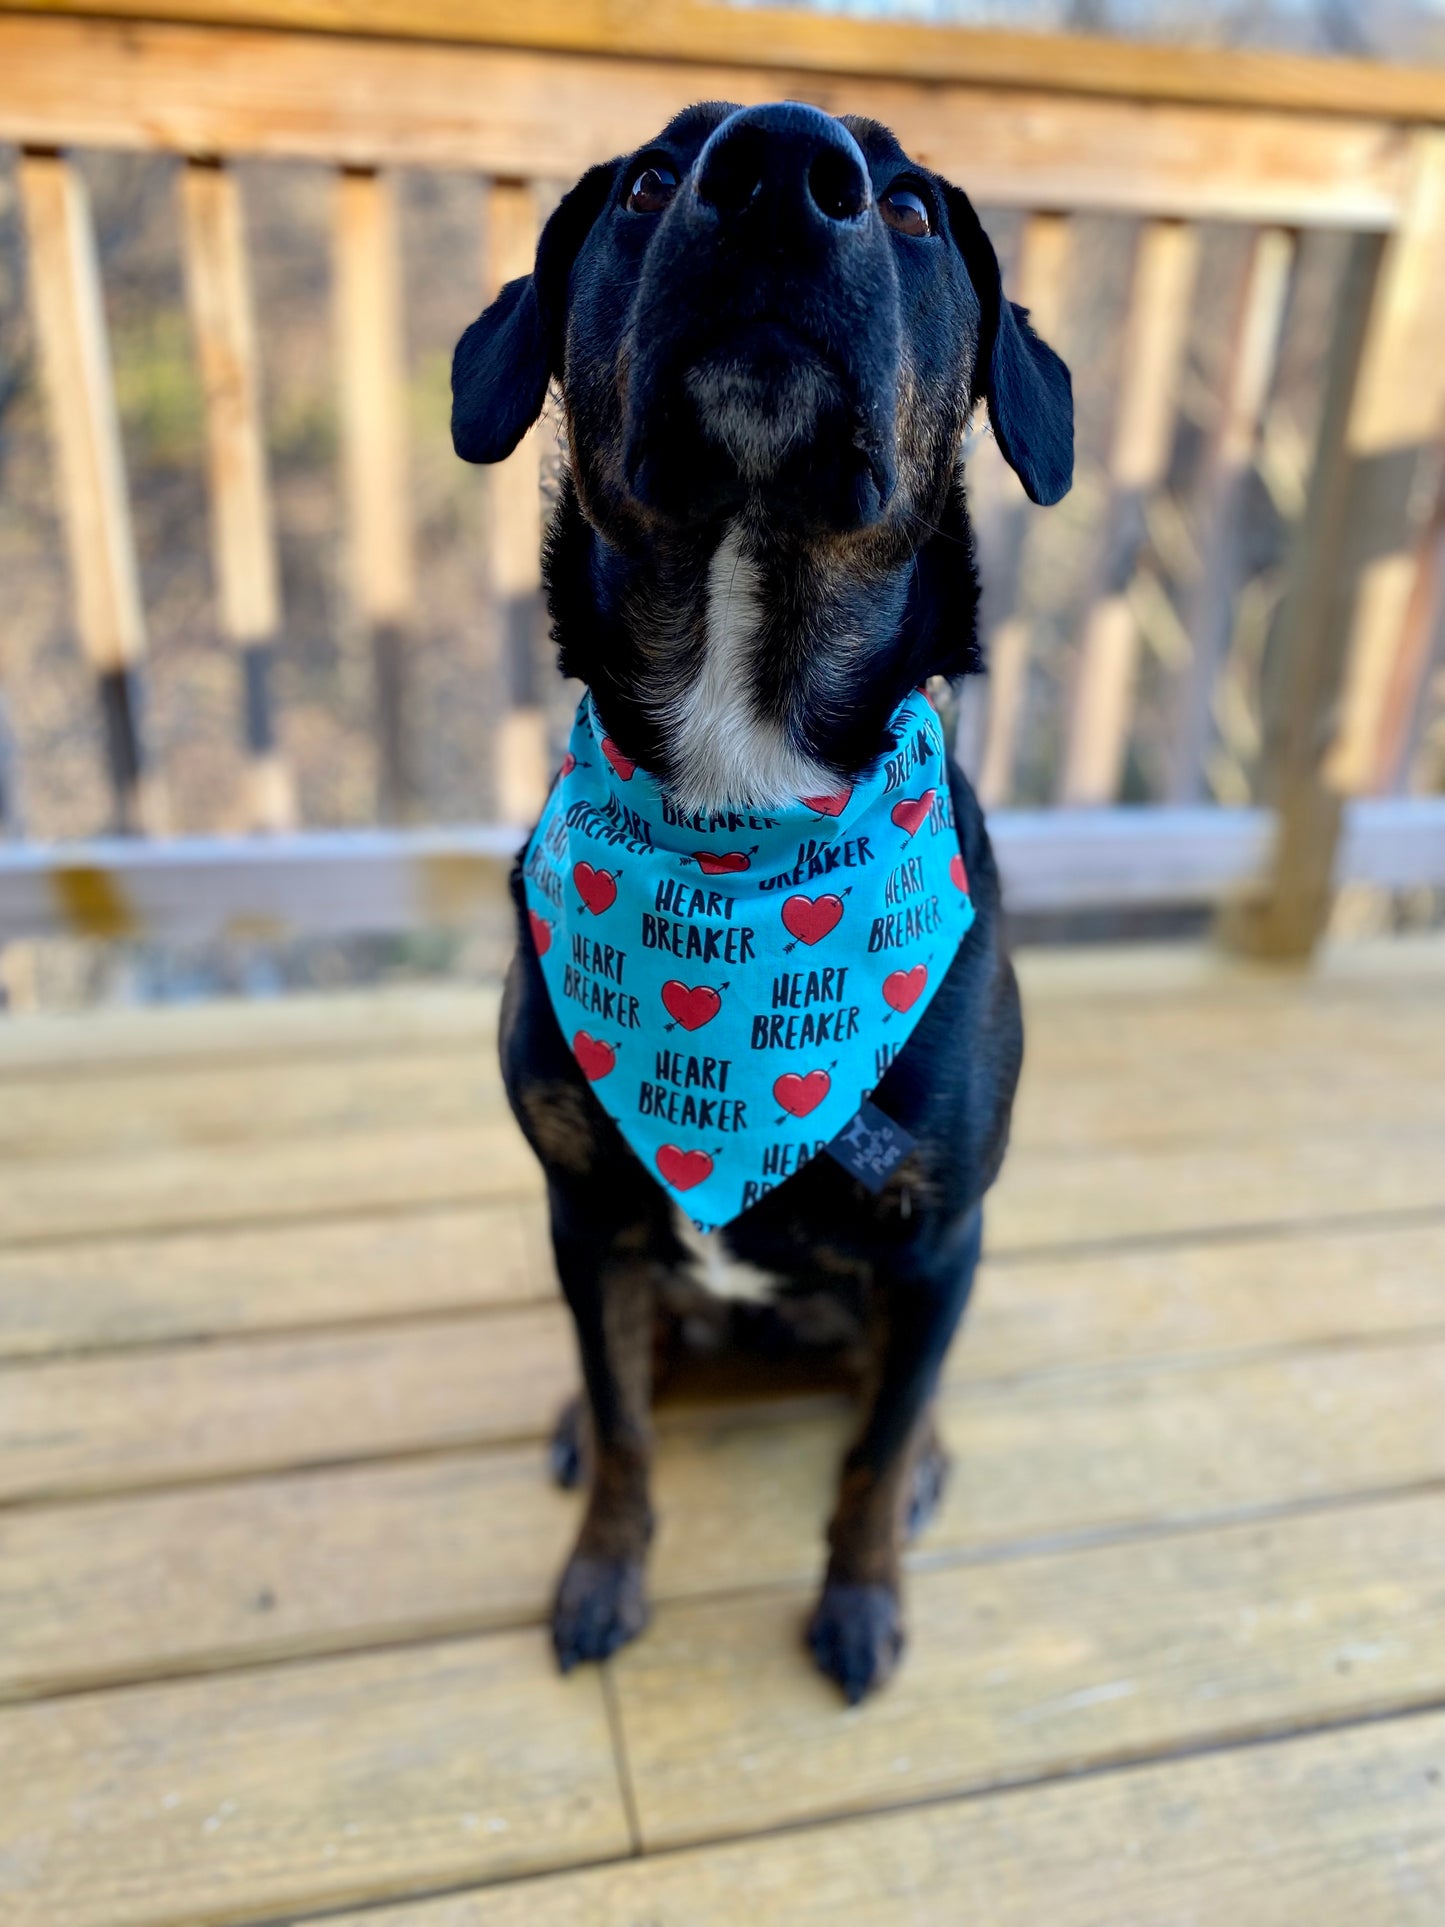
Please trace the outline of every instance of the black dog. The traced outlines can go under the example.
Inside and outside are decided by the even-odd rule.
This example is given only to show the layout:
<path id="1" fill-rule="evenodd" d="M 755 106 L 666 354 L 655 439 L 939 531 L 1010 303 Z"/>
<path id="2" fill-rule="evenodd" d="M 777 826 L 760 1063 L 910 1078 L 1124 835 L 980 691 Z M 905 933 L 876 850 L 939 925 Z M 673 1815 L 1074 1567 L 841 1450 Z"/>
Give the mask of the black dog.
<path id="1" fill-rule="evenodd" d="M 686 110 L 635 156 L 590 169 L 547 221 L 531 277 L 511 283 L 459 342 L 453 370 L 453 443 L 465 460 L 493 463 L 511 452 L 559 383 L 570 465 L 546 544 L 547 591 L 563 671 L 588 683 L 610 737 L 689 809 L 765 806 L 855 777 L 888 750 L 887 718 L 918 684 L 976 670 L 975 577 L 959 450 L 974 405 L 985 399 L 996 441 L 1035 502 L 1056 501 L 1072 481 L 1072 405 L 1068 371 L 1003 296 L 995 253 L 964 193 L 909 160 L 884 127 L 790 103 L 743 110 L 709 103 Z M 824 1294 L 868 1341 L 865 1416 L 844 1466 L 825 1583 L 808 1632 L 816 1662 L 856 1701 L 889 1675 L 901 1650 L 900 1542 L 936 1497 L 944 1468 L 930 1414 L 941 1363 L 969 1296 L 982 1236 L 981 1201 L 1002 1161 L 1023 1045 L 1017 986 L 1000 938 L 997 876 L 979 807 L 963 775 L 950 768 L 952 801 L 977 915 L 942 984 L 874 1096 L 917 1146 L 876 1197 L 827 1155 L 814 1158 L 716 1235 L 774 1294 L 767 1320 L 813 1311 Z M 712 1262 L 589 1089 L 556 1021 L 524 914 L 501 1023 L 503 1072 L 514 1113 L 546 1172 L 556 1261 L 579 1335 L 593 1458 L 590 1505 L 555 1600 L 552 1628 L 561 1665 L 604 1657 L 644 1627 L 654 1332 L 666 1310 L 696 1300 Z"/>

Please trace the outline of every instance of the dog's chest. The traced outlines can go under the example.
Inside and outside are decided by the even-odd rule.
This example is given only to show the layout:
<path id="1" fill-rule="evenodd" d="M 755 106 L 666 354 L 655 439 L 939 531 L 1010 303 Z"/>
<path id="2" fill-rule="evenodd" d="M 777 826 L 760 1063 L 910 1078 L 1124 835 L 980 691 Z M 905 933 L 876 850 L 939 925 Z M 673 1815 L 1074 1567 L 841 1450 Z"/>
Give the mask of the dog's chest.
<path id="1" fill-rule="evenodd" d="M 736 1258 L 727 1247 L 725 1231 L 699 1232 L 679 1206 L 673 1205 L 674 1232 L 687 1252 L 689 1267 L 694 1282 L 717 1298 L 757 1303 L 769 1300 L 779 1287 L 780 1280 L 746 1261 Z"/>

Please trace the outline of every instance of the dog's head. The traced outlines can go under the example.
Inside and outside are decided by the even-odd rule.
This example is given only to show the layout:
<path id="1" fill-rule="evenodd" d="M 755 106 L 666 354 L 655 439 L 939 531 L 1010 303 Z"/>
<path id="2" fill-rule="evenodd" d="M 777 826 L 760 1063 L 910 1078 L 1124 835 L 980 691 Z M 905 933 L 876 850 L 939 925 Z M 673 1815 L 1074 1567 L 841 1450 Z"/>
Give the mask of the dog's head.
<path id="1" fill-rule="evenodd" d="M 589 522 L 624 549 L 656 530 L 722 519 L 753 503 L 779 521 L 834 538 L 891 528 L 907 541 L 947 495 L 969 413 L 985 399 L 996 440 L 1033 501 L 1057 501 L 1072 478 L 1072 404 L 1068 371 L 1003 294 L 996 255 L 965 193 L 908 159 L 886 128 L 792 102 L 742 109 L 712 102 L 688 109 L 635 155 L 592 168 L 564 198 L 542 232 L 533 275 L 510 284 L 460 341 L 454 362 L 452 432 L 457 453 L 475 463 L 505 458 L 541 411 L 550 380 L 561 385 L 576 491 Z"/>

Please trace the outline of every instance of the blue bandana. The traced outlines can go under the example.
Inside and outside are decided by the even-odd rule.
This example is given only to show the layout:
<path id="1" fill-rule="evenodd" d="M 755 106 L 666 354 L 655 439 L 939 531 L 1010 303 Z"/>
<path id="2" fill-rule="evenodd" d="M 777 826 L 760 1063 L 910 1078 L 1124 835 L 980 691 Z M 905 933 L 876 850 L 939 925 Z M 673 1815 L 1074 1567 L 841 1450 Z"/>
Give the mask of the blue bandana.
<path id="1" fill-rule="evenodd" d="M 889 725 L 895 747 L 864 780 L 766 813 L 735 809 L 684 815 L 652 776 L 621 754 L 584 696 L 557 781 L 524 855 L 525 888 L 532 932 L 555 1013 L 584 1076 L 637 1155 L 702 1231 L 726 1224 L 818 1153 L 856 1117 L 940 985 L 974 914 L 951 804 L 941 728 L 927 697 L 915 692 L 895 710 Z"/>

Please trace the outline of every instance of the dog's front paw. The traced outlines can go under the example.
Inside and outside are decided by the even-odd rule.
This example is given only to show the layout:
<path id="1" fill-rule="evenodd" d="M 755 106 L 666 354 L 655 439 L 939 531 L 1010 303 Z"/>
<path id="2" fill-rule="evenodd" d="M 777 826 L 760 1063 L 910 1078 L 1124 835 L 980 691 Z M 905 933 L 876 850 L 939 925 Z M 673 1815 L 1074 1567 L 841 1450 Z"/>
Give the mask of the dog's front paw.
<path id="1" fill-rule="evenodd" d="M 885 1584 L 855 1584 L 829 1578 L 810 1622 L 806 1638 L 819 1669 L 840 1685 L 850 1705 L 855 1705 L 889 1679 L 906 1643 L 898 1594 Z"/>
<path id="2" fill-rule="evenodd" d="M 552 1621 L 553 1644 L 561 1670 L 566 1674 L 580 1661 L 602 1661 L 641 1632 L 649 1619 L 642 1562 L 610 1559 L 576 1553 L 564 1569 L 553 1606 Z"/>

